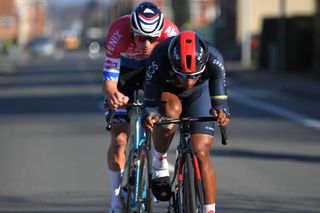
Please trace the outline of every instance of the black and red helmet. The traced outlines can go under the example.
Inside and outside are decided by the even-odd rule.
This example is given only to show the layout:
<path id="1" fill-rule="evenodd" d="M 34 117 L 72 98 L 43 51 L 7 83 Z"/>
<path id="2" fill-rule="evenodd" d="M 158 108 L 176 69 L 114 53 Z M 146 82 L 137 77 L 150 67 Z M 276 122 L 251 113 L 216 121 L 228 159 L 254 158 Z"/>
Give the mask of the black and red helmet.
<path id="1" fill-rule="evenodd" d="M 205 67 L 209 57 L 208 48 L 204 39 L 200 35 L 193 31 L 183 31 L 178 35 L 174 38 L 172 40 L 169 45 L 168 52 L 168 56 L 173 69 L 176 72 L 190 74 L 200 73 L 204 71 Z"/>

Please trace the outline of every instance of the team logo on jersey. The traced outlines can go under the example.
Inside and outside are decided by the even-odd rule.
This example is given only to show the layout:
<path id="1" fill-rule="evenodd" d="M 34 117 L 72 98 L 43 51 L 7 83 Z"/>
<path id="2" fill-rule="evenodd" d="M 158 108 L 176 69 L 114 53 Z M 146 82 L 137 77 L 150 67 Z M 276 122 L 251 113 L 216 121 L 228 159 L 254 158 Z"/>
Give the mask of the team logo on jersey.
<path id="1" fill-rule="evenodd" d="M 107 50 L 112 51 L 114 51 L 116 46 L 120 40 L 122 36 L 119 31 L 118 29 L 117 31 L 113 33 L 107 45 Z"/>
<path id="2" fill-rule="evenodd" d="M 225 69 L 223 65 L 223 63 L 216 59 L 214 59 L 213 62 L 213 64 L 217 65 L 219 67 L 224 71 Z"/>
<path id="3" fill-rule="evenodd" d="M 206 129 L 210 131 L 214 131 L 214 128 L 209 126 L 205 126 L 205 130 Z"/>
<path id="4" fill-rule="evenodd" d="M 173 27 L 171 26 L 169 26 L 163 31 L 170 37 L 177 35 L 177 33 Z"/>
<path id="5" fill-rule="evenodd" d="M 120 69 L 120 59 L 116 59 L 108 57 L 105 57 L 104 63 L 104 67 L 103 71 L 118 70 Z"/>
<path id="6" fill-rule="evenodd" d="M 156 61 L 152 61 L 151 65 L 147 68 L 146 75 L 146 83 L 151 80 L 153 75 L 156 71 L 157 69 L 158 71 L 158 65 L 154 62 Z"/>
<path id="7" fill-rule="evenodd" d="M 106 60 L 105 63 L 104 67 L 105 65 L 105 69 L 116 69 L 117 67 L 117 63 L 110 60 Z"/>

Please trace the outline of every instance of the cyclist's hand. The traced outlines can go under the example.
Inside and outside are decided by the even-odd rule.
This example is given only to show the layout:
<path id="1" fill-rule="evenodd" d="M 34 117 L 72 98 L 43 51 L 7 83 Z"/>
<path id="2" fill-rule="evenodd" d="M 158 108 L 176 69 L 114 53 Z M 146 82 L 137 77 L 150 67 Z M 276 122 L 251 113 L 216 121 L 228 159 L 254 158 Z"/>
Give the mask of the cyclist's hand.
<path id="1" fill-rule="evenodd" d="M 116 92 L 111 95 L 110 96 L 108 100 L 108 102 L 109 106 L 113 109 L 116 109 L 128 103 L 129 99 L 128 97 L 121 93 L 121 92 L 118 91 Z"/>
<path id="2" fill-rule="evenodd" d="M 158 120 L 159 122 L 159 117 L 156 115 L 153 116 L 149 115 L 145 118 L 144 122 L 144 126 L 145 130 L 149 133 L 152 133 L 153 131 L 154 122 L 155 124 Z"/>
<path id="3" fill-rule="evenodd" d="M 212 115 L 217 118 L 217 122 L 221 125 L 222 125 L 226 126 L 229 122 L 230 120 L 225 112 L 221 109 L 218 110 L 214 109 L 212 111 Z"/>

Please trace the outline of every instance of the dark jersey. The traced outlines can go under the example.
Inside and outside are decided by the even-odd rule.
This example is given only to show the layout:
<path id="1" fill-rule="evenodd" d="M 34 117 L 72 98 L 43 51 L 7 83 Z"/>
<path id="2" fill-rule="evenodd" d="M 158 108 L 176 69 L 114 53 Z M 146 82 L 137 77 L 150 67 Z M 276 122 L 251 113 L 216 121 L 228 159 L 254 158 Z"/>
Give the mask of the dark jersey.
<path id="1" fill-rule="evenodd" d="M 176 94 L 181 99 L 195 88 L 185 89 L 177 87 L 179 81 L 178 80 L 171 66 L 168 56 L 168 48 L 172 37 L 160 43 L 153 51 L 147 62 L 147 67 L 144 85 L 145 89 L 144 98 L 144 103 L 148 112 L 154 111 L 153 107 L 159 106 L 161 102 L 161 93 L 167 91 Z M 227 100 L 227 96 L 225 74 L 224 61 L 221 53 L 208 42 L 207 43 L 209 54 L 209 59 L 206 65 L 205 71 L 197 82 L 194 87 L 198 87 L 208 81 L 209 90 L 212 108 L 221 109 L 226 109 L 228 112 Z"/>

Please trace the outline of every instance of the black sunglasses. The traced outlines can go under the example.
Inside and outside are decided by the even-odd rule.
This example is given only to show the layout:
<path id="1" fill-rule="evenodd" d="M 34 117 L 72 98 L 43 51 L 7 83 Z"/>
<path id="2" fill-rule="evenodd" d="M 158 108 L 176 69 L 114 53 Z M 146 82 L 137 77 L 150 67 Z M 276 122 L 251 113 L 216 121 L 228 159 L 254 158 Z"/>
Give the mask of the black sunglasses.
<path id="1" fill-rule="evenodd" d="M 157 42 L 159 39 L 159 37 L 155 37 L 143 36 L 135 34 L 134 37 L 140 42 L 145 42 L 147 40 L 151 43 Z"/>

